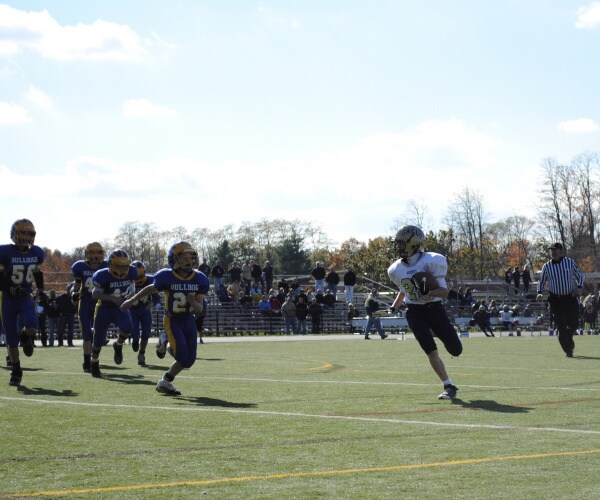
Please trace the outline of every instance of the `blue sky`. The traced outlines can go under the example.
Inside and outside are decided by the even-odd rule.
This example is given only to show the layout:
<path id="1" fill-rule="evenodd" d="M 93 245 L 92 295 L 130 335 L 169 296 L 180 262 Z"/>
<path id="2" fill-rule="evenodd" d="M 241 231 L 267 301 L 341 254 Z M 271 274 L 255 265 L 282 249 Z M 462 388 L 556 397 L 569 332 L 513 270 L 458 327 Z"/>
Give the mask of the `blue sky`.
<path id="1" fill-rule="evenodd" d="M 541 161 L 548 156 L 567 163 L 580 153 L 600 151 L 600 110 L 599 95 L 600 2 L 531 0 L 259 2 L 247 1 L 17 1 L 0 2 L 0 225 L 7 233 L 13 220 L 26 216 L 36 224 L 38 244 L 67 251 L 90 241 L 111 239 L 125 221 L 153 222 L 161 229 L 238 226 L 244 221 L 281 218 L 315 222 L 337 243 L 354 236 L 362 241 L 390 233 L 393 223 L 406 217 L 409 199 L 427 208 L 427 229 L 441 227 L 450 202 L 467 187 L 481 194 L 491 221 L 514 215 L 536 216 Z"/>

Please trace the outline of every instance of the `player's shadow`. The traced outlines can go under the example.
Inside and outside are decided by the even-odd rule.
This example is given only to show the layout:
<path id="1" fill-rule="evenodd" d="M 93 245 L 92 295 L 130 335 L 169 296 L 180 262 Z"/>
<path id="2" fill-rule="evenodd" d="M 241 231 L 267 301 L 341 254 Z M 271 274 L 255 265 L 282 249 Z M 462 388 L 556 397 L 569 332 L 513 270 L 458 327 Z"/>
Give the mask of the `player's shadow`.
<path id="1" fill-rule="evenodd" d="M 157 383 L 150 380 L 146 380 L 142 375 L 136 375 L 117 373 L 112 373 L 108 374 L 103 372 L 103 377 L 105 380 L 123 383 L 130 385 L 142 385 L 153 386 Z"/>
<path id="2" fill-rule="evenodd" d="M 18 391 L 25 395 L 45 396 L 68 397 L 75 397 L 79 395 L 79 394 L 69 389 L 64 390 L 60 391 L 44 388 L 37 387 L 33 388 L 22 385 L 18 387 Z"/>
<path id="3" fill-rule="evenodd" d="M 223 359 L 221 358 L 207 358 L 197 357 L 196 360 L 199 361 L 223 361 Z"/>
<path id="4" fill-rule="evenodd" d="M 577 355 L 572 356 L 577 359 L 583 359 L 596 360 L 600 360 L 600 357 L 593 356 Z"/>
<path id="5" fill-rule="evenodd" d="M 481 410 L 493 412 L 506 413 L 527 413 L 533 409 L 528 407 L 507 405 L 491 400 L 480 400 L 466 401 L 456 398 L 452 400 L 453 404 L 459 405 L 467 409 Z"/>
<path id="6" fill-rule="evenodd" d="M 217 399 L 205 397 L 178 397 L 177 400 L 180 401 L 186 401 L 199 406 L 211 407 L 234 408 L 255 408 L 257 404 L 251 403 L 239 403 L 233 402 Z"/>

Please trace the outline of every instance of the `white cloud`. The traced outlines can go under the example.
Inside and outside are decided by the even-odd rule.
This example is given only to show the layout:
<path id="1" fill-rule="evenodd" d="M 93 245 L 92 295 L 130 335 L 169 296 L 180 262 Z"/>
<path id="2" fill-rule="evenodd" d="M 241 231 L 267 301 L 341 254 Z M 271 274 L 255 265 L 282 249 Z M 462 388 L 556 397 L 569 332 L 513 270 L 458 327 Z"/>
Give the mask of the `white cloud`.
<path id="1" fill-rule="evenodd" d="M 593 29 L 600 26 L 600 2 L 593 2 L 585 6 L 580 7 L 577 11 L 577 18 L 575 24 L 576 28 L 581 29 Z"/>
<path id="2" fill-rule="evenodd" d="M 271 7 L 261 3 L 258 8 L 259 15 L 261 15 L 266 22 L 268 26 L 274 29 L 281 29 L 286 30 L 290 29 L 293 31 L 300 28 L 300 24 L 296 18 L 277 11 Z"/>
<path id="3" fill-rule="evenodd" d="M 29 50 L 36 52 L 45 58 L 68 61 L 77 60 L 113 60 L 128 61 L 142 59 L 148 55 L 147 49 L 158 44 L 160 39 L 154 36 L 148 39 L 143 39 L 128 26 L 98 19 L 91 24 L 80 23 L 70 26 L 61 26 L 50 14 L 47 10 L 37 11 L 25 11 L 16 9 L 6 5 L 0 5 L 0 55 L 10 56 Z"/>
<path id="4" fill-rule="evenodd" d="M 26 99 L 35 105 L 45 110 L 50 110 L 53 106 L 52 100 L 42 91 L 34 86 L 30 86 L 26 94 Z"/>
<path id="5" fill-rule="evenodd" d="M 122 114 L 124 118 L 144 118 L 161 117 L 172 116 L 177 114 L 175 110 L 166 106 L 157 105 L 145 99 L 129 99 L 124 102 Z"/>
<path id="6" fill-rule="evenodd" d="M 579 119 L 571 120 L 561 122 L 557 124 L 557 129 L 569 134 L 573 134 L 590 133 L 598 131 L 600 128 L 592 119 L 586 118 Z"/>
<path id="7" fill-rule="evenodd" d="M 4 102 L 0 102 L 0 125 L 11 124 L 18 124 L 30 122 L 31 120 L 27 111 L 27 110 L 18 105 L 12 103 Z"/>

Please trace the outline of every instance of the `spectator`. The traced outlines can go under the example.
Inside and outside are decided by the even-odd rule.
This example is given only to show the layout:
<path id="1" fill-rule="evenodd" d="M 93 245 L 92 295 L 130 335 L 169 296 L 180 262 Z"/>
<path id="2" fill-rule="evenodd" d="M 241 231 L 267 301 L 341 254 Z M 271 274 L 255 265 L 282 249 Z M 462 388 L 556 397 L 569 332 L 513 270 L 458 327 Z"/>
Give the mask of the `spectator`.
<path id="1" fill-rule="evenodd" d="M 48 299 L 45 294 L 42 294 L 37 297 L 36 304 L 36 310 L 38 318 L 38 329 L 43 347 L 47 347 L 48 343 L 47 320 L 47 309 Z"/>
<path id="2" fill-rule="evenodd" d="M 370 337 L 370 333 L 373 326 L 379 334 L 382 340 L 386 339 L 388 335 L 385 333 L 380 320 L 376 313 L 380 310 L 380 305 L 378 301 L 378 293 L 377 289 L 373 289 L 365 301 L 365 308 L 367 316 L 367 321 L 364 332 L 364 338 L 369 341 Z"/>
<path id="3" fill-rule="evenodd" d="M 230 276 L 230 283 L 234 283 L 235 282 L 239 284 L 241 282 L 242 278 L 242 272 L 239 263 L 235 260 L 232 265 L 229 269 L 228 271 Z"/>
<path id="4" fill-rule="evenodd" d="M 274 316 L 280 316 L 281 314 L 281 302 L 278 297 L 278 296 L 273 294 L 269 297 L 269 301 L 271 306 L 271 314 Z"/>
<path id="5" fill-rule="evenodd" d="M 306 320 L 308 315 L 308 307 L 305 296 L 301 295 L 298 298 L 296 305 L 297 332 L 305 335 L 307 332 L 306 324 Z"/>
<path id="6" fill-rule="evenodd" d="M 271 316 L 271 312 L 272 310 L 270 301 L 268 296 L 264 294 L 258 304 L 258 308 L 260 312 L 263 316 Z"/>
<path id="7" fill-rule="evenodd" d="M 202 263 L 199 265 L 198 270 L 202 272 L 206 277 L 210 277 L 211 269 L 207 262 L 207 260 L 204 256 L 202 259 Z"/>
<path id="8" fill-rule="evenodd" d="M 514 286 L 514 294 L 518 294 L 520 290 L 521 274 L 521 272 L 519 266 L 516 266 L 512 274 L 512 279 Z"/>
<path id="9" fill-rule="evenodd" d="M 593 294 L 588 294 L 583 301 L 583 306 L 584 310 L 583 315 L 583 325 L 584 331 L 587 330 L 588 335 L 592 334 L 593 330 L 595 329 L 598 315 L 597 302 L 596 296 Z"/>
<path id="10" fill-rule="evenodd" d="M 60 313 L 58 333 L 58 346 L 64 346 L 64 335 L 66 329 L 67 335 L 67 343 L 69 347 L 73 347 L 73 341 L 74 327 L 76 308 L 75 304 L 71 301 L 71 291 L 73 284 L 68 284 L 66 292 L 57 297 L 56 302 Z"/>
<path id="11" fill-rule="evenodd" d="M 60 311 L 57 302 L 56 291 L 53 289 L 49 291 L 47 310 L 47 314 L 49 341 L 49 346 L 54 346 L 54 341 L 57 336 L 59 326 L 60 316 Z"/>
<path id="12" fill-rule="evenodd" d="M 528 263 L 524 267 L 521 277 L 522 277 L 523 285 L 523 291 L 524 295 L 527 295 L 529 291 L 529 287 L 531 282 L 531 276 Z"/>
<path id="13" fill-rule="evenodd" d="M 273 268 L 269 260 L 267 260 L 262 270 L 262 276 L 264 284 L 263 290 L 268 291 L 272 288 L 273 284 L 274 274 Z"/>
<path id="14" fill-rule="evenodd" d="M 312 301 L 308 307 L 308 313 L 311 317 L 312 333 L 314 334 L 318 334 L 322 332 L 322 319 L 323 311 L 321 305 L 317 301 L 316 297 L 313 297 Z"/>
<path id="15" fill-rule="evenodd" d="M 214 280 L 214 289 L 216 295 L 223 284 L 223 279 L 225 271 L 221 264 L 221 262 L 218 258 L 214 267 L 210 270 Z"/>
<path id="16" fill-rule="evenodd" d="M 286 296 L 289 291 L 290 287 L 288 282 L 282 277 L 280 281 L 278 283 L 277 288 L 278 290 L 283 289 L 285 294 L 286 294 Z"/>
<path id="17" fill-rule="evenodd" d="M 231 296 L 228 294 L 227 289 L 224 284 L 221 284 L 219 288 L 216 290 L 216 294 L 218 299 L 221 304 L 230 303 L 233 301 Z"/>
<path id="18" fill-rule="evenodd" d="M 261 296 L 262 298 L 263 292 L 262 287 L 261 287 L 259 282 L 255 281 L 253 281 L 249 293 L 252 302 L 256 302 L 260 301 Z"/>
<path id="19" fill-rule="evenodd" d="M 322 263 L 317 261 L 315 268 L 311 271 L 311 275 L 315 281 L 315 292 L 324 292 L 324 286 L 326 273 Z"/>
<path id="20" fill-rule="evenodd" d="M 323 305 L 325 308 L 333 310 L 335 306 L 336 301 L 336 297 L 335 293 L 331 290 L 327 290 L 327 291 L 323 297 Z"/>
<path id="21" fill-rule="evenodd" d="M 357 308 L 355 308 L 353 304 L 349 302 L 348 307 L 347 317 L 348 323 L 348 332 L 350 333 L 354 333 L 353 320 L 353 319 L 358 317 L 361 315 L 360 314 Z"/>
<path id="22" fill-rule="evenodd" d="M 327 274 L 325 278 L 326 286 L 325 291 L 329 290 L 335 295 L 337 292 L 337 285 L 339 284 L 340 280 L 339 274 L 332 268 Z"/>
<path id="23" fill-rule="evenodd" d="M 293 334 L 297 332 L 296 319 L 296 305 L 293 300 L 291 294 L 288 294 L 286 297 L 284 302 L 281 307 L 281 312 L 284 319 L 285 327 L 285 334 Z"/>
<path id="24" fill-rule="evenodd" d="M 512 267 L 508 267 L 505 271 L 504 277 L 506 285 L 506 292 L 508 296 L 512 287 L 512 277 L 513 271 Z"/>
<path id="25" fill-rule="evenodd" d="M 241 267 L 242 283 L 243 288 L 247 294 L 251 285 L 252 277 L 252 267 L 250 259 L 246 259 L 244 263 Z"/>
<path id="26" fill-rule="evenodd" d="M 261 291 L 264 287 L 264 281 L 262 275 L 262 270 L 259 264 L 257 264 L 254 260 L 250 260 L 251 272 L 251 277 L 252 281 L 257 283 L 261 286 Z"/>
<path id="27" fill-rule="evenodd" d="M 343 276 L 344 289 L 345 295 L 345 300 L 347 304 L 353 303 L 354 287 L 357 281 L 356 275 L 351 267 L 349 266 L 346 272 Z"/>

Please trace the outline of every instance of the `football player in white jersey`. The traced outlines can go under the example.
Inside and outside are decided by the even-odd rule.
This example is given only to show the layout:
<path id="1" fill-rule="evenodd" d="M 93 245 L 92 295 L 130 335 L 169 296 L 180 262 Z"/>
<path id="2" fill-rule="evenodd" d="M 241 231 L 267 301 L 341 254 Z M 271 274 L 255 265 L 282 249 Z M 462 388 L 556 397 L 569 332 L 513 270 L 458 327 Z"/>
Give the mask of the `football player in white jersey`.
<path id="1" fill-rule="evenodd" d="M 388 277 L 399 287 L 399 292 L 392 305 L 392 312 L 404 302 L 407 307 L 406 318 L 409 326 L 423 350 L 427 355 L 431 366 L 442 382 L 444 391 L 437 398 L 446 400 L 455 398 L 458 388 L 453 384 L 439 355 L 434 335 L 440 340 L 451 355 L 457 357 L 462 353 L 462 345 L 459 336 L 447 315 L 442 302 L 449 295 L 445 279 L 448 267 L 446 258 L 441 254 L 424 251 L 425 235 L 421 229 L 415 226 L 409 225 L 400 229 L 395 236 L 395 252 L 398 259 L 388 269 Z M 418 272 L 420 276 L 428 276 L 427 280 L 413 278 Z"/>

